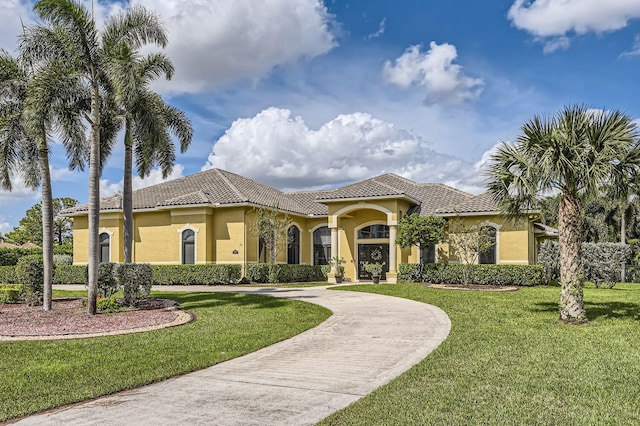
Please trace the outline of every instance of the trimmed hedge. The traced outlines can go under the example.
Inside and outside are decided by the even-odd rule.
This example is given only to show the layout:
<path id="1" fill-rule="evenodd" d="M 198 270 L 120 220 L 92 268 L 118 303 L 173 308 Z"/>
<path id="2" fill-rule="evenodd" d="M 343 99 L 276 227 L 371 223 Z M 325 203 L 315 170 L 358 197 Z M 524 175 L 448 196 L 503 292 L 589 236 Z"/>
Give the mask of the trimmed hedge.
<path id="1" fill-rule="evenodd" d="M 80 265 L 57 265 L 54 272 L 54 284 L 86 284 L 86 266 Z"/>
<path id="2" fill-rule="evenodd" d="M 543 269 L 541 265 L 503 265 L 483 264 L 481 265 L 471 265 L 471 284 L 484 285 L 495 285 L 504 286 L 508 285 L 523 286 L 530 286 L 543 284 Z M 468 265 L 456 264 L 425 264 L 424 266 L 422 282 L 438 284 L 464 284 L 464 269 Z M 401 282 L 420 282 L 420 265 L 402 263 L 400 267 L 398 279 Z"/>
<path id="3" fill-rule="evenodd" d="M 149 296 L 153 280 L 153 274 L 152 269 L 149 264 L 139 263 L 132 263 L 130 264 L 117 264 L 113 271 L 113 276 L 119 288 L 123 290 L 124 296 L 123 305 L 130 306 L 135 306 L 140 300 Z"/>
<path id="4" fill-rule="evenodd" d="M 233 284 L 240 280 L 242 269 L 241 265 L 209 264 L 205 265 L 151 265 L 153 273 L 153 285 L 222 285 Z"/>
<path id="5" fill-rule="evenodd" d="M 0 266 L 0 283 L 9 284 L 16 284 L 18 283 L 15 266 Z"/>
<path id="6" fill-rule="evenodd" d="M 13 303 L 18 303 L 20 299 L 20 296 L 22 292 L 22 286 L 17 284 L 0 284 L 0 304 Z"/>
<path id="7" fill-rule="evenodd" d="M 300 282 L 327 281 L 327 276 L 326 269 L 319 265 L 301 265 L 279 264 L 272 265 L 260 263 L 261 264 L 248 264 L 246 276 L 250 281 L 260 283 L 274 282 L 275 283 Z M 272 281 L 269 280 L 271 270 Z"/>
<path id="8" fill-rule="evenodd" d="M 40 248 L 29 249 L 19 248 L 0 248 L 0 266 L 15 266 L 21 258 L 30 255 L 42 255 L 42 249 Z"/>

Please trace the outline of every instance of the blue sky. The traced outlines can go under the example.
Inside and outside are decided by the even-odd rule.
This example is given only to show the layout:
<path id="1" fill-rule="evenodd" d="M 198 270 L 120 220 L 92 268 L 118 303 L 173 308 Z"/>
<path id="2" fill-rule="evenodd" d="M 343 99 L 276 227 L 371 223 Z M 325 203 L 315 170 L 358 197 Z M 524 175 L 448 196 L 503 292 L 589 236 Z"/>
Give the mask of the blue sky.
<path id="1" fill-rule="evenodd" d="M 129 2 L 100 2 L 94 7 L 98 22 L 127 4 L 142 4 L 157 11 L 168 28 L 170 42 L 165 52 L 173 61 L 177 71 L 171 82 L 158 82 L 154 87 L 168 102 L 183 110 L 193 123 L 195 135 L 188 153 L 179 154 L 171 179 L 218 166 L 285 190 L 328 188 L 390 171 L 421 182 L 442 182 L 476 193 L 483 192 L 482 164 L 497 143 L 516 137 L 522 123 L 536 114 L 550 114 L 567 104 L 584 103 L 593 108 L 619 109 L 640 119 L 640 104 L 637 99 L 640 64 L 640 0 L 542 0 L 446 1 L 402 0 L 398 1 L 294 0 L 220 0 L 181 2 L 177 0 L 133 0 Z M 54 143 L 51 157 L 54 197 L 70 197 L 87 202 L 87 174 L 68 171 L 64 152 Z M 33 23 L 30 0 L 3 0 L 0 21 L 0 47 L 14 52 L 21 19 Z M 17 182 L 14 192 L 0 192 L 0 233 L 9 232 L 28 208 L 39 201 L 40 193 L 28 191 Z M 122 149 L 118 147 L 103 172 L 101 189 L 104 197 L 122 189 Z M 148 179 L 134 181 L 137 188 L 162 181 L 157 170 Z"/>

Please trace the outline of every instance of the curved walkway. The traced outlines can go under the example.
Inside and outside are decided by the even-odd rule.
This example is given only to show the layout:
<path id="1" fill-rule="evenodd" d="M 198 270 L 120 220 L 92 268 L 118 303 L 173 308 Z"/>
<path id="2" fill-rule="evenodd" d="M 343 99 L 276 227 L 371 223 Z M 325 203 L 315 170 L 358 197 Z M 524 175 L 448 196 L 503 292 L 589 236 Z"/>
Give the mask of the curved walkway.
<path id="1" fill-rule="evenodd" d="M 387 383 L 423 359 L 447 337 L 451 326 L 448 316 L 439 308 L 418 302 L 387 296 L 356 292 L 328 290 L 324 287 L 299 288 L 293 289 L 209 287 L 163 287 L 158 290 L 177 291 L 212 291 L 253 293 L 306 301 L 329 308 L 334 314 L 320 325 L 289 339 L 238 358 L 195 372 L 132 390 L 28 417 L 17 423 L 27 425 L 55 424 L 92 425 L 112 424 L 119 425 L 180 424 L 187 425 L 296 425 L 313 424 Z"/>

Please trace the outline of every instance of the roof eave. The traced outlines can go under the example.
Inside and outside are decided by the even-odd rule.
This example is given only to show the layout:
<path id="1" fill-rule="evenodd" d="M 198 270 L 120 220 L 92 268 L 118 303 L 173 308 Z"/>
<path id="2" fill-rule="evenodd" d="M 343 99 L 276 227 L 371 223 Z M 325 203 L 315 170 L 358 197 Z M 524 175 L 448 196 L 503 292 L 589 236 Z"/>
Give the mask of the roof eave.
<path id="1" fill-rule="evenodd" d="M 360 197 L 340 198 L 320 199 L 316 199 L 315 202 L 321 203 L 346 202 L 356 202 L 370 200 L 393 199 L 404 199 L 416 205 L 421 204 L 422 203 L 418 200 L 405 194 L 400 194 L 398 195 L 390 195 L 372 196 Z"/>

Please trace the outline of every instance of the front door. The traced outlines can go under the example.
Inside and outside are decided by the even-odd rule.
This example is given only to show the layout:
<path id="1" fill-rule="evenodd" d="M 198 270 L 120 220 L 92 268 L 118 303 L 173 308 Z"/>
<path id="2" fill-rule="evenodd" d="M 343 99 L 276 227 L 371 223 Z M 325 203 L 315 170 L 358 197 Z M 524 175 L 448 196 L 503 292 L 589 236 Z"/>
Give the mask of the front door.
<path id="1" fill-rule="evenodd" d="M 385 264 L 382 271 L 381 280 L 386 280 L 386 274 L 389 270 L 389 244 L 358 244 L 358 280 L 372 280 L 371 275 L 364 270 L 364 262 L 373 263 L 377 262 L 373 258 L 372 253 L 378 252 L 383 256 L 380 262 L 384 262 Z"/>

